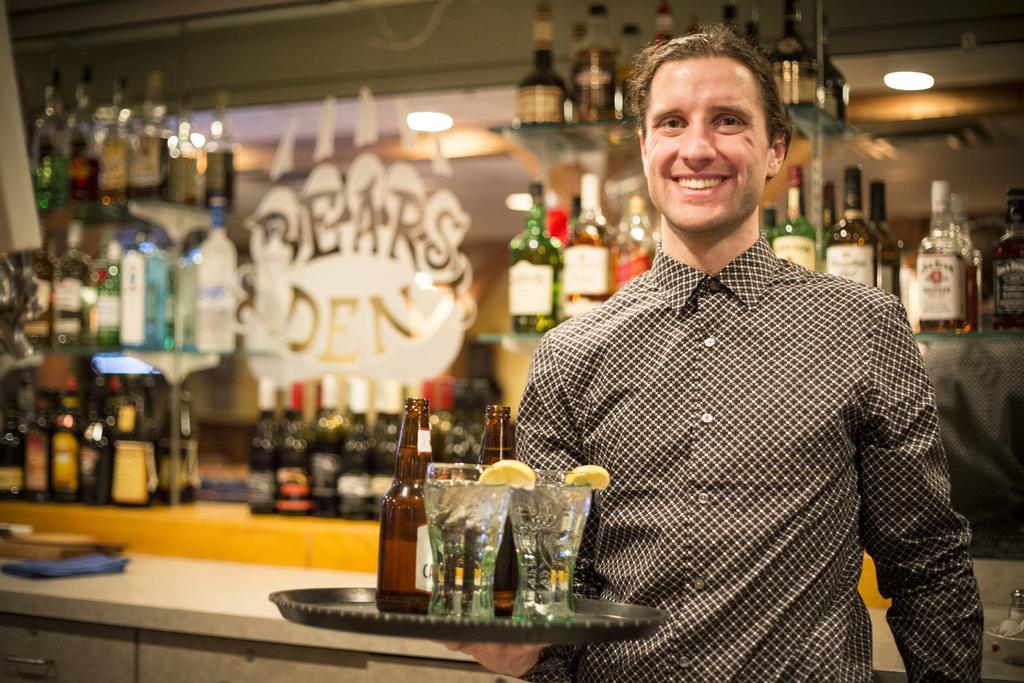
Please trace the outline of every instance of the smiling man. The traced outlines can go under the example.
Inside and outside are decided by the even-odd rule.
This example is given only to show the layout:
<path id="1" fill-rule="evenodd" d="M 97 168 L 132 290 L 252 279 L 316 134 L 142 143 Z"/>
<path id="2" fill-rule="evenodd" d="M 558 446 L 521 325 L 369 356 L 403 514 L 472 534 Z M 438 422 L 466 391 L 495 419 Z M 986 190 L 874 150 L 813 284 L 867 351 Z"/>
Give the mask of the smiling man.
<path id="1" fill-rule="evenodd" d="M 933 395 L 903 308 L 887 293 L 778 260 L 759 233 L 757 208 L 766 180 L 780 171 L 789 141 L 789 124 L 766 60 L 728 30 L 718 27 L 644 50 L 637 63 L 632 92 L 649 195 L 663 216 L 661 248 L 651 271 L 637 278 L 602 306 L 563 323 L 545 336 L 534 357 L 518 420 L 519 457 L 538 468 L 565 469 L 592 462 L 610 470 L 612 485 L 597 496 L 578 561 L 577 588 L 580 596 L 660 607 L 670 613 L 668 623 L 651 639 L 580 647 L 470 645 L 461 648 L 495 671 L 536 680 L 625 681 L 871 681 L 871 622 L 857 589 L 865 548 L 875 559 L 882 593 L 894 599 L 887 617 L 912 681 L 979 679 L 982 613 L 969 555 L 968 524 L 950 507 L 948 474 L 939 435 Z"/>

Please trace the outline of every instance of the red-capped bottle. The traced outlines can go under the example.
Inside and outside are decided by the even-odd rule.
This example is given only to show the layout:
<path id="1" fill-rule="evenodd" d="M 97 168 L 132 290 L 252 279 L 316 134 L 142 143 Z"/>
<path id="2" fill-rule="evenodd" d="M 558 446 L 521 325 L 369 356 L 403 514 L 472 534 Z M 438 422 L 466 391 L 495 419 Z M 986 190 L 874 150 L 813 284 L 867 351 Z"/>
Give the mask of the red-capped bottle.
<path id="1" fill-rule="evenodd" d="M 278 514 L 291 515 L 309 515 L 312 511 L 313 505 L 311 496 L 308 446 L 312 435 L 310 429 L 302 422 L 303 398 L 304 386 L 300 381 L 292 384 L 291 402 L 282 426 L 280 439 L 277 445 L 277 461 L 275 482 L 276 488 L 276 506 Z"/>

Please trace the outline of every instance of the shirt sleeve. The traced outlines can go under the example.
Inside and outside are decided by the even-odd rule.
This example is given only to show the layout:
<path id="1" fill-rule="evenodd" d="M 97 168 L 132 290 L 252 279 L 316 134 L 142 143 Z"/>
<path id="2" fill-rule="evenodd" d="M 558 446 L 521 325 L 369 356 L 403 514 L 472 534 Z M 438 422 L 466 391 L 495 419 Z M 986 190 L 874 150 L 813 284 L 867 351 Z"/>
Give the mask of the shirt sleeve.
<path id="1" fill-rule="evenodd" d="M 950 500 L 950 483 L 944 450 L 941 444 L 934 395 L 904 309 L 895 299 L 888 299 L 869 342 L 868 375 L 862 429 L 856 434 L 861 492 L 860 528 L 863 545 L 877 565 L 880 592 L 894 601 L 886 616 L 911 681 L 936 680 L 975 681 L 980 679 L 983 612 L 969 554 L 970 532 L 967 521 L 953 510 Z"/>
<path id="2" fill-rule="evenodd" d="M 556 347 L 550 334 L 539 346 L 532 359 L 526 387 L 520 404 L 516 432 L 518 457 L 536 469 L 571 469 L 585 462 L 579 429 L 574 417 L 566 386 L 556 365 Z M 521 678 L 530 681 L 574 681 L 578 662 L 584 648 L 565 645 L 553 645 L 542 649 L 538 664 Z M 595 598 L 601 593 L 594 568 L 594 549 L 599 516 L 596 499 L 592 506 L 578 554 L 574 578 L 574 596 Z"/>

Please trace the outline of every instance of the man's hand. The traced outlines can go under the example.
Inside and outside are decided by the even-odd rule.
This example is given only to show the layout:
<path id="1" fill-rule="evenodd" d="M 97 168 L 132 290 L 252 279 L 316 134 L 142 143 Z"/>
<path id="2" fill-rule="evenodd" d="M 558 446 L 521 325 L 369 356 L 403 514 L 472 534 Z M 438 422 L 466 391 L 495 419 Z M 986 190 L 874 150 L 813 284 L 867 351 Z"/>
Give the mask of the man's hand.
<path id="1" fill-rule="evenodd" d="M 538 662 L 540 651 L 546 646 L 542 644 L 513 644 L 441 642 L 449 650 L 462 652 L 474 658 L 484 667 L 495 673 L 517 677 L 522 676 Z"/>

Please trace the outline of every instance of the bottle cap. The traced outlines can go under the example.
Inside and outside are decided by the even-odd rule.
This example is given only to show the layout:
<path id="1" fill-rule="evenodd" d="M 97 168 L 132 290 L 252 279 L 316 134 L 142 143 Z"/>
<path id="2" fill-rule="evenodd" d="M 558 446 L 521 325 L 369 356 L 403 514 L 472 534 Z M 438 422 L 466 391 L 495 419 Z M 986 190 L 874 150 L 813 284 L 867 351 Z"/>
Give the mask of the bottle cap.
<path id="1" fill-rule="evenodd" d="M 269 412 L 274 410 L 276 401 L 276 397 L 275 386 L 273 382 L 270 378 L 263 377 L 259 379 L 258 386 L 258 407 L 261 412 Z"/>
<path id="2" fill-rule="evenodd" d="M 332 374 L 328 374 L 323 376 L 320 387 L 321 392 L 320 399 L 320 404 L 322 408 L 338 408 L 338 399 L 337 382 L 336 377 Z"/>
<path id="3" fill-rule="evenodd" d="M 376 406 L 378 413 L 381 413 L 394 415 L 402 413 L 403 397 L 403 387 L 401 382 L 392 379 L 380 380 L 376 387 Z"/>
<path id="4" fill-rule="evenodd" d="M 291 403 L 291 407 L 293 410 L 300 411 L 303 409 L 304 397 L 304 382 L 295 382 L 292 384 Z"/>
<path id="5" fill-rule="evenodd" d="M 369 409 L 369 383 L 365 378 L 353 375 L 349 379 L 348 389 L 349 393 L 348 399 L 350 412 L 359 415 L 365 415 Z"/>
<path id="6" fill-rule="evenodd" d="M 948 208 L 950 190 L 948 181 L 940 180 L 933 180 L 931 187 L 931 201 L 933 213 L 937 208 L 941 210 Z"/>

